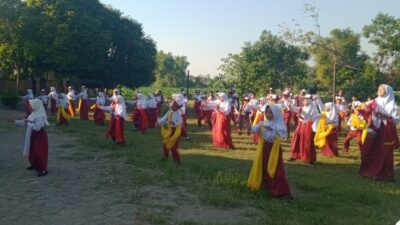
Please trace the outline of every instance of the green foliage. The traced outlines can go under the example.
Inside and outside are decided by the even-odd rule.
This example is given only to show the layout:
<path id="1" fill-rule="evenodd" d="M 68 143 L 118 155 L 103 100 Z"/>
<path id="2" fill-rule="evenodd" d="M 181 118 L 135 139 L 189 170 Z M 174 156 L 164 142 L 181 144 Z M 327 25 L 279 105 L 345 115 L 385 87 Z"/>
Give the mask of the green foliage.
<path id="1" fill-rule="evenodd" d="M 110 87 L 120 84 L 134 86 L 148 85 L 154 81 L 154 74 L 156 49 L 154 41 L 143 33 L 141 24 L 129 18 L 123 17 L 121 13 L 111 8 L 106 7 L 97 0 L 82 1 L 78 0 L 65 1 L 57 0 L 39 0 L 17 1 L 8 0 L 0 6 L 1 15 L 0 19 L 0 68 L 9 74 L 28 77 L 33 79 L 45 77 L 45 73 L 52 72 L 60 79 L 65 79 L 75 83 L 79 82 L 91 87 Z"/>
<path id="2" fill-rule="evenodd" d="M 306 76 L 307 68 L 305 62 L 308 58 L 308 54 L 298 48 L 287 43 L 280 38 L 267 31 L 263 31 L 258 41 L 254 43 L 245 43 L 241 53 L 237 54 L 230 54 L 227 58 L 223 59 L 224 64 L 219 66 L 225 74 L 227 82 L 236 84 L 238 88 L 242 91 L 250 89 L 254 91 L 264 94 L 269 87 L 273 87 L 274 89 L 293 88 L 302 78 Z"/>
<path id="3" fill-rule="evenodd" d="M 3 105 L 9 107 L 13 109 L 15 109 L 18 103 L 19 97 L 18 93 L 14 90 L 5 90 L 7 91 L 3 91 L 0 95 L 1 100 Z"/>
<path id="4" fill-rule="evenodd" d="M 400 18 L 396 18 L 387 14 L 379 13 L 376 17 L 372 22 L 372 24 L 364 26 L 363 31 L 364 37 L 368 38 L 369 42 L 377 46 L 378 50 L 375 57 L 376 57 L 377 66 L 378 66 L 385 76 L 385 82 L 392 84 L 394 86 L 400 86 Z"/>
<path id="5" fill-rule="evenodd" d="M 167 54 L 162 51 L 157 53 L 156 60 L 156 68 L 155 72 L 156 80 L 153 86 L 158 87 L 173 87 L 186 86 L 187 78 L 186 71 L 189 64 L 185 56 L 173 56 L 172 53 L 167 53 Z"/>

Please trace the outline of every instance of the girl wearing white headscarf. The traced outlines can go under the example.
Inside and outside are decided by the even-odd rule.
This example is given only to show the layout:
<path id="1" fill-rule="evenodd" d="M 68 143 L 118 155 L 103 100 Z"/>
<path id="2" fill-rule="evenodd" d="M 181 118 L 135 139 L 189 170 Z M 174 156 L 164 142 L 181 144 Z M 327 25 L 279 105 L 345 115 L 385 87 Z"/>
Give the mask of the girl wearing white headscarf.
<path id="1" fill-rule="evenodd" d="M 228 96 L 224 93 L 218 93 L 218 102 L 215 109 L 214 114 L 215 121 L 213 124 L 212 132 L 213 146 L 217 148 L 234 149 L 231 136 L 230 117 L 231 106 L 228 100 Z"/>
<path id="2" fill-rule="evenodd" d="M 112 98 L 112 103 L 108 106 L 99 106 L 100 109 L 103 110 L 110 112 L 111 117 L 110 118 L 110 122 L 108 130 L 105 136 L 108 138 L 110 135 L 114 143 L 119 144 L 123 144 L 125 143 L 124 134 L 124 123 L 128 118 L 126 110 L 126 107 L 124 98 L 116 92 L 115 92 L 113 97 Z"/>
<path id="3" fill-rule="evenodd" d="M 173 101 L 168 112 L 160 119 L 157 122 L 158 125 L 161 125 L 161 134 L 163 141 L 163 156 L 162 160 L 165 161 L 168 159 L 169 153 L 171 151 L 174 162 L 180 166 L 181 162 L 180 156 L 178 151 L 180 138 L 181 136 L 183 120 L 181 111 L 180 110 L 184 105 L 184 100 L 182 94 L 174 94 L 172 99 Z M 167 125 L 166 127 L 163 125 Z"/>
<path id="4" fill-rule="evenodd" d="M 155 98 L 153 94 L 149 94 L 149 98 L 147 102 L 147 111 L 146 109 L 148 120 L 148 128 L 154 129 L 156 127 L 157 119 L 157 103 Z"/>
<path id="5" fill-rule="evenodd" d="M 49 125 L 46 113 L 42 103 L 39 99 L 29 100 L 30 107 L 32 111 L 26 119 L 22 120 L 16 120 L 14 124 L 21 125 L 26 125 L 27 127 L 24 145 L 23 154 L 24 156 L 28 156 L 30 164 L 30 166 L 26 169 L 31 170 L 35 170 L 38 172 L 38 176 L 43 176 L 47 175 L 48 146 L 48 139 L 47 134 L 44 128 L 47 125 Z"/>
<path id="6" fill-rule="evenodd" d="M 286 196 L 291 197 L 291 193 L 289 185 L 286 178 L 282 156 L 282 151 L 280 144 L 281 139 L 285 139 L 287 135 L 286 126 L 283 119 L 280 108 L 276 105 L 266 105 L 265 114 L 266 119 L 248 128 L 250 133 L 259 133 L 259 140 L 255 159 L 248 179 L 247 186 L 253 191 L 259 190 L 262 184 L 273 196 L 278 197 Z"/>
<path id="7" fill-rule="evenodd" d="M 75 91 L 70 85 L 68 88 L 68 92 L 66 96 L 67 97 L 69 113 L 72 116 L 70 117 L 75 117 L 76 110 L 74 104 L 72 103 L 76 100 L 77 96 L 75 95 Z"/>
<path id="8" fill-rule="evenodd" d="M 79 112 L 80 118 L 82 120 L 88 120 L 88 103 L 89 97 L 87 93 L 87 88 L 84 86 L 81 87 L 81 91 L 77 96 L 78 99 L 79 97 L 79 102 L 77 111 Z"/>
<path id="9" fill-rule="evenodd" d="M 53 87 L 50 88 L 50 93 L 48 94 L 49 102 L 48 108 L 50 108 L 50 111 L 53 116 L 56 112 L 57 114 L 57 107 L 58 95 L 55 88 Z"/>
<path id="10" fill-rule="evenodd" d="M 33 93 L 32 89 L 27 89 L 27 94 L 24 96 L 19 97 L 24 100 L 25 100 L 25 105 L 26 117 L 28 117 L 31 112 L 31 106 L 30 108 L 29 100 L 34 99 Z"/>
<path id="11" fill-rule="evenodd" d="M 291 146 L 291 157 L 289 161 L 299 159 L 305 161 L 311 164 L 316 161 L 316 154 L 314 142 L 314 135 L 312 127 L 313 123 L 317 120 L 319 115 L 318 110 L 311 99 L 311 95 L 308 94 L 303 97 L 302 107 L 289 106 L 293 112 L 297 113 L 298 121 L 297 127 L 293 135 Z"/>
<path id="12" fill-rule="evenodd" d="M 314 139 L 314 143 L 316 147 L 322 150 L 322 153 L 326 156 L 338 156 L 338 149 L 337 145 L 338 137 L 337 132 L 338 120 L 339 122 L 336 105 L 332 102 L 324 103 L 324 108 L 320 116 Z"/>
<path id="13" fill-rule="evenodd" d="M 106 101 L 105 96 L 103 92 L 98 92 L 96 98 L 91 98 L 91 100 L 95 100 L 97 102 L 90 108 L 94 110 L 93 116 L 94 122 L 95 124 L 103 126 L 104 124 L 105 119 L 105 115 L 104 111 L 100 109 L 100 106 L 104 106 Z"/>
<path id="14" fill-rule="evenodd" d="M 360 173 L 361 176 L 373 178 L 379 180 L 383 180 L 394 181 L 394 172 L 393 151 L 399 147 L 399 143 L 396 126 L 399 122 L 399 116 L 397 112 L 397 106 L 392 87 L 385 84 L 380 84 L 378 91 L 378 96 L 369 106 L 372 113 L 372 123 L 370 126 L 370 131 L 367 135 L 362 147 Z"/>
<path id="15" fill-rule="evenodd" d="M 265 110 L 267 106 L 267 99 L 265 98 L 259 98 L 258 104 L 256 108 L 257 108 L 257 113 L 256 111 L 255 117 L 252 123 L 253 126 L 258 124 L 260 122 L 265 120 Z M 259 133 L 257 132 L 258 133 L 254 133 L 252 139 L 254 144 L 258 144 L 259 137 Z"/>
<path id="16" fill-rule="evenodd" d="M 145 132 L 147 128 L 148 120 L 146 112 L 147 106 L 147 100 L 145 96 L 141 93 L 138 93 L 137 92 L 135 101 L 133 101 L 135 106 L 131 117 L 134 125 L 135 129 L 140 131 L 143 133 Z"/>

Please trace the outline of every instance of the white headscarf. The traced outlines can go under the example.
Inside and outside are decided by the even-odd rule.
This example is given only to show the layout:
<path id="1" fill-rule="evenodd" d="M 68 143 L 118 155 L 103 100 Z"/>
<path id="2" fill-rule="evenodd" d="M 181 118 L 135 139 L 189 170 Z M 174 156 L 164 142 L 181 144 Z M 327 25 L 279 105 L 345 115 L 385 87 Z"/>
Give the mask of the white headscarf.
<path id="1" fill-rule="evenodd" d="M 394 122 L 397 124 L 399 121 L 399 117 L 397 111 L 397 105 L 395 101 L 395 98 L 393 90 L 391 86 L 384 84 L 379 85 L 385 88 L 386 92 L 385 96 L 378 96 L 375 100 L 377 104 L 377 106 L 375 110 L 375 112 L 379 112 L 388 116 L 392 117 Z M 381 120 L 376 118 L 375 117 L 374 124 L 379 129 L 380 125 Z"/>
<path id="2" fill-rule="evenodd" d="M 56 92 L 56 91 L 55 87 L 50 87 L 50 92 Z"/>
<path id="3" fill-rule="evenodd" d="M 148 107 L 153 109 L 156 108 L 157 108 L 157 103 L 153 94 L 149 94 L 149 100 L 147 102 Z"/>
<path id="4" fill-rule="evenodd" d="M 339 122 L 338 115 L 338 111 L 336 106 L 333 102 L 329 102 L 324 104 L 325 109 L 323 110 L 327 112 L 326 117 L 327 117 L 327 121 L 336 125 L 338 125 L 338 120 Z M 326 109 L 327 107 L 329 110 L 328 112 Z"/>
<path id="5" fill-rule="evenodd" d="M 127 115 L 125 102 L 124 98 L 120 95 L 116 95 L 114 100 L 116 104 L 115 107 L 115 114 L 120 116 L 121 117 L 126 121 L 128 120 L 128 116 Z"/>
<path id="6" fill-rule="evenodd" d="M 307 96 L 306 100 L 308 101 L 308 106 L 303 106 L 300 115 L 306 120 L 315 120 L 318 115 L 319 114 L 317 109 L 312 100 Z"/>
<path id="7" fill-rule="evenodd" d="M 28 99 L 33 99 L 34 98 L 32 89 L 27 89 L 27 95 Z"/>
<path id="8" fill-rule="evenodd" d="M 96 100 L 96 104 L 100 104 L 104 106 L 106 101 L 105 98 L 104 93 L 102 92 L 98 92 L 97 95 L 98 95 Z"/>
<path id="9" fill-rule="evenodd" d="M 38 99 L 33 99 L 28 101 L 32 109 L 32 111 L 30 115 L 26 118 L 30 121 L 34 121 L 36 118 L 43 117 L 44 117 L 46 126 L 47 125 L 49 125 L 49 123 L 47 120 L 47 115 L 42 102 Z"/>
<path id="10" fill-rule="evenodd" d="M 219 94 L 218 92 L 218 97 L 221 98 L 221 102 L 220 100 L 219 103 L 220 111 L 223 111 L 225 115 L 228 115 L 229 114 L 231 109 L 230 102 L 228 101 L 228 97 L 226 93 L 220 92 Z"/>
<path id="11" fill-rule="evenodd" d="M 272 132 L 266 129 L 263 130 L 263 136 L 266 141 L 273 142 L 277 134 L 280 138 L 286 138 L 287 136 L 287 131 L 282 114 L 280 109 L 277 105 L 273 104 L 269 104 L 265 107 L 271 109 L 273 115 L 273 119 L 269 121 L 266 117 L 263 123 L 263 126 L 267 126 L 272 128 Z"/>

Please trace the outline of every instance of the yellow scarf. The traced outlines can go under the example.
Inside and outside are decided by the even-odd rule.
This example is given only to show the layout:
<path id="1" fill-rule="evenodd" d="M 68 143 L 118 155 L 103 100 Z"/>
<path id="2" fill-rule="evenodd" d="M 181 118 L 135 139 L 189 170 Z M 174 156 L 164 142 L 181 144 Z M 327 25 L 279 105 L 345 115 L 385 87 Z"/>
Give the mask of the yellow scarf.
<path id="1" fill-rule="evenodd" d="M 353 113 L 351 116 L 352 121 L 351 126 L 357 129 L 362 129 L 362 134 L 361 138 L 363 144 L 364 142 L 368 132 L 368 126 L 365 121 L 364 121 L 357 115 Z"/>
<path id="2" fill-rule="evenodd" d="M 75 116 L 74 106 L 71 104 L 73 104 L 71 100 L 69 100 L 68 103 L 69 110 L 72 118 L 73 117 Z"/>
<path id="3" fill-rule="evenodd" d="M 248 188 L 252 191 L 258 191 L 260 188 L 262 180 L 263 157 L 263 150 L 264 146 L 263 131 L 262 126 L 260 126 L 259 137 L 258 144 L 256 152 L 256 157 L 253 162 L 252 168 L 248 178 L 247 185 Z M 280 139 L 277 137 L 274 141 L 270 154 L 268 161 L 267 172 L 269 176 L 269 177 L 273 178 L 275 174 L 278 162 L 279 156 L 280 143 Z"/>
<path id="4" fill-rule="evenodd" d="M 60 121 L 60 116 L 62 115 L 67 121 L 71 119 L 71 116 L 66 113 L 63 106 L 60 105 L 58 106 L 57 119 L 58 124 Z"/>
<path id="5" fill-rule="evenodd" d="M 254 126 L 257 125 L 258 120 L 261 114 L 262 114 L 258 109 L 254 120 L 253 121 L 252 125 Z"/>
<path id="6" fill-rule="evenodd" d="M 326 118 L 326 112 L 323 112 L 320 116 L 320 117 L 316 131 L 316 133 L 314 139 L 314 143 L 317 148 L 321 148 L 325 145 L 326 141 L 326 138 L 330 133 L 334 127 L 332 124 L 328 124 L 328 126 L 326 129 L 325 126 L 327 125 Z"/>
<path id="7" fill-rule="evenodd" d="M 82 104 L 82 99 L 79 99 L 79 101 L 78 108 L 76 110 L 79 114 L 80 112 L 80 111 Z"/>
<path id="8" fill-rule="evenodd" d="M 161 126 L 161 134 L 163 141 L 163 143 L 168 150 L 170 150 L 174 145 L 179 138 L 181 134 L 181 123 L 177 124 L 175 132 L 172 137 L 171 135 L 172 129 L 172 124 L 171 119 L 172 121 L 172 115 L 173 111 L 169 111 L 168 116 L 167 128 L 166 128 L 163 126 Z"/>

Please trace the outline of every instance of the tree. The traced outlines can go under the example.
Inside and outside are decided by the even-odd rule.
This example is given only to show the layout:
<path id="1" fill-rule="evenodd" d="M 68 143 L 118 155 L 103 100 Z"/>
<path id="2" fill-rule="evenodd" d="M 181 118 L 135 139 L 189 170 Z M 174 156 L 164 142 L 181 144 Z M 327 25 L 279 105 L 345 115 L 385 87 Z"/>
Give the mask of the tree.
<path id="1" fill-rule="evenodd" d="M 159 87 L 177 87 L 186 85 L 186 71 L 189 64 L 185 56 L 173 56 L 172 53 L 165 53 L 161 51 L 157 53 L 156 60 L 156 68 L 155 72 L 156 80 L 153 85 Z"/>
<path id="2" fill-rule="evenodd" d="M 292 88 L 306 76 L 307 70 L 307 66 L 305 62 L 308 58 L 308 54 L 296 47 L 287 43 L 278 37 L 273 35 L 267 31 L 263 31 L 258 41 L 251 43 L 245 43 L 241 53 L 237 54 L 230 54 L 227 58 L 222 59 L 223 63 L 220 68 L 225 74 L 228 83 L 236 84 L 238 89 L 242 91 L 250 89 L 264 94 L 267 88 L 272 87 L 276 89 Z"/>
<path id="3" fill-rule="evenodd" d="M 400 85 L 400 19 L 386 14 L 379 13 L 376 17 L 372 22 L 372 24 L 364 26 L 363 31 L 364 37 L 368 38 L 370 43 L 374 44 L 378 47 L 378 51 L 375 56 L 376 65 L 381 72 L 386 75 L 385 78 L 386 82 L 390 83 L 396 86 Z"/>

